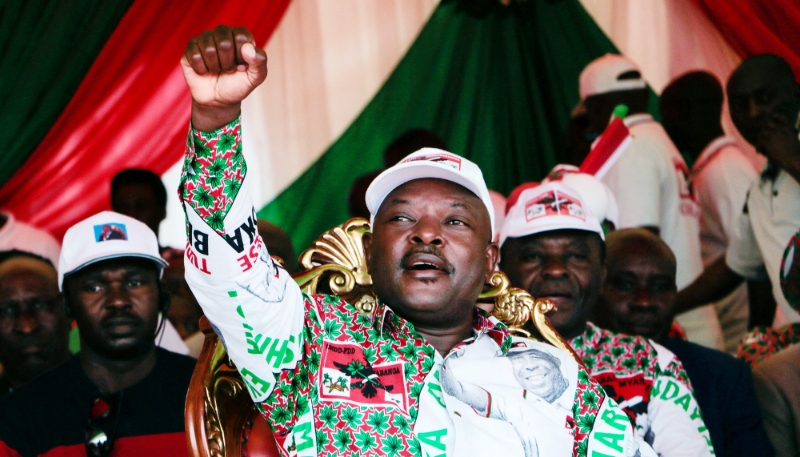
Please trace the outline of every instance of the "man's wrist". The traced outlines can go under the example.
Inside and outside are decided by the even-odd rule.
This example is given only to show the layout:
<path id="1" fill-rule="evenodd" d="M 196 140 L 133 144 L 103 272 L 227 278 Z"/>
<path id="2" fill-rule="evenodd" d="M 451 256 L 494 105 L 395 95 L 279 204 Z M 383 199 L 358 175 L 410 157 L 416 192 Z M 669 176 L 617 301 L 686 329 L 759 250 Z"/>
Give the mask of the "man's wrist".
<path id="1" fill-rule="evenodd" d="M 194 129 L 201 132 L 212 132 L 234 121 L 239 115 L 241 111 L 241 103 L 221 106 L 207 105 L 200 104 L 193 100 L 192 105 L 191 124 Z"/>

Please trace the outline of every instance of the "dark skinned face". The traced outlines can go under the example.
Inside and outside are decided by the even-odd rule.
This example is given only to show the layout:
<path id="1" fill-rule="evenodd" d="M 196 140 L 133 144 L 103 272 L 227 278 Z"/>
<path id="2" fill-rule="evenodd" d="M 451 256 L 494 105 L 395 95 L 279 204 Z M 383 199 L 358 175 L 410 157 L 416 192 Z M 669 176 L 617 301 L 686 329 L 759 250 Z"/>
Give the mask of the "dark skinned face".
<path id="1" fill-rule="evenodd" d="M 490 219 L 487 210 L 479 198 L 461 186 L 440 179 L 419 179 L 407 183 L 397 188 L 386 197 L 375 218 L 372 235 L 365 240 L 369 267 L 378 297 L 385 302 L 399 315 L 414 324 L 432 328 L 450 328 L 457 322 L 471 321 L 473 309 L 478 296 L 493 270 L 498 256 L 498 248 L 491 240 Z"/>
<path id="2" fill-rule="evenodd" d="M 798 109 L 800 109 L 800 97 L 797 86 L 791 81 L 786 81 L 776 78 L 771 66 L 752 66 L 737 70 L 728 82 L 727 89 L 730 113 L 734 124 L 745 139 L 763 153 L 767 153 L 768 149 L 761 144 L 761 134 L 773 116 L 782 117 L 793 126 L 797 120 Z"/>
<path id="3" fill-rule="evenodd" d="M 642 243 L 632 243 L 608 252 L 608 275 L 602 296 L 602 309 L 612 330 L 621 333 L 644 336 L 662 342 L 669 332 L 673 316 L 673 312 L 677 296 L 677 289 L 675 281 L 675 265 L 662 251 Z"/>
<path id="4" fill-rule="evenodd" d="M 121 214 L 137 219 L 145 224 L 158 236 L 160 222 L 166 218 L 166 209 L 158 204 L 158 201 L 152 188 L 146 184 L 129 184 L 119 187 L 116 191 L 112 203 L 113 210 Z"/>
<path id="5" fill-rule="evenodd" d="M 583 332 L 590 313 L 600 293 L 605 274 L 601 253 L 601 239 L 594 233 L 575 230 L 560 230 L 516 238 L 509 238 L 503 245 L 501 264 L 501 270 L 508 275 L 512 286 L 526 289 L 535 299 L 546 298 L 555 303 L 558 309 L 549 315 L 552 324 L 565 338 L 570 339 Z"/>
<path id="6" fill-rule="evenodd" d="M 80 330 L 82 350 L 86 348 L 109 359 L 125 360 L 144 355 L 154 347 L 154 339 L 158 318 L 159 292 L 159 280 L 152 261 L 134 258 L 118 258 L 95 263 L 69 276 L 66 280 L 66 284 L 73 315 Z"/>
<path id="7" fill-rule="evenodd" d="M 58 288 L 56 269 L 42 261 L 20 257 L 8 260 L 0 266 L 0 359 L 12 384 L 21 385 L 66 360 L 69 356 L 68 344 L 70 324 L 63 307 L 58 301 Z"/>

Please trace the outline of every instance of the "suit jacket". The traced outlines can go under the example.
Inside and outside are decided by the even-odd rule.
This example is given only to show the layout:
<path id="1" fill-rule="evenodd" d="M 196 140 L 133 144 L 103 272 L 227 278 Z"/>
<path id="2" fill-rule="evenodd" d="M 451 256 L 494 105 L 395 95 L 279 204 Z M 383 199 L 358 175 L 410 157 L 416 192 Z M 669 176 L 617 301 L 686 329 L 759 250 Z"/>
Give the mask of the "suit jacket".
<path id="1" fill-rule="evenodd" d="M 668 338 L 663 345 L 674 353 L 682 363 L 690 379 L 706 425 L 709 430 L 717 457 L 738 456 L 772 456 L 774 453 L 767 436 L 755 396 L 750 368 L 744 363 L 725 353 L 711 349 L 680 339 Z"/>
<path id="2" fill-rule="evenodd" d="M 756 366 L 753 370 L 756 394 L 760 405 L 766 429 L 778 457 L 795 457 L 800 456 L 800 344 L 796 344 L 783 350 Z"/>

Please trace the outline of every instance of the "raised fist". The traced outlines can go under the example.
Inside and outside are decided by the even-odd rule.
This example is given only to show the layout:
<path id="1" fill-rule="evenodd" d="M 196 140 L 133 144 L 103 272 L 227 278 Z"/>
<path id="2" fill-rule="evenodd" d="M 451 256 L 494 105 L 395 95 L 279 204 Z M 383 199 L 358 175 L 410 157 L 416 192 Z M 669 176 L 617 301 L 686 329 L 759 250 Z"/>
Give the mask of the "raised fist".
<path id="1" fill-rule="evenodd" d="M 190 89 L 193 101 L 192 122 L 196 124 L 216 119 L 212 124 L 225 123 L 235 118 L 239 111 L 241 101 L 267 78 L 267 56 L 263 50 L 255 46 L 255 41 L 251 33 L 243 27 L 230 27 L 221 25 L 210 31 L 206 31 L 189 41 L 181 63 L 185 79 Z M 195 125 L 196 129 L 215 128 L 219 125 Z"/>

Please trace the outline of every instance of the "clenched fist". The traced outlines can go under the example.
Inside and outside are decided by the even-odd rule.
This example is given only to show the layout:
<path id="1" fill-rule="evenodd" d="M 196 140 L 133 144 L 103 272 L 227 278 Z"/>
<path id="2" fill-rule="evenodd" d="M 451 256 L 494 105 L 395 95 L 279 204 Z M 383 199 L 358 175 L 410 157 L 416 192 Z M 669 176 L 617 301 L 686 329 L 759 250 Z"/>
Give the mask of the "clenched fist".
<path id="1" fill-rule="evenodd" d="M 236 118 L 240 111 L 241 101 L 267 78 L 267 57 L 264 51 L 255 46 L 255 41 L 251 33 L 243 27 L 230 27 L 219 25 L 212 31 L 204 32 L 189 41 L 181 63 L 185 79 L 190 89 L 192 97 L 192 123 L 195 128 L 202 131 L 211 131 L 224 125 Z"/>

